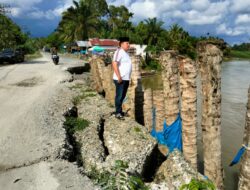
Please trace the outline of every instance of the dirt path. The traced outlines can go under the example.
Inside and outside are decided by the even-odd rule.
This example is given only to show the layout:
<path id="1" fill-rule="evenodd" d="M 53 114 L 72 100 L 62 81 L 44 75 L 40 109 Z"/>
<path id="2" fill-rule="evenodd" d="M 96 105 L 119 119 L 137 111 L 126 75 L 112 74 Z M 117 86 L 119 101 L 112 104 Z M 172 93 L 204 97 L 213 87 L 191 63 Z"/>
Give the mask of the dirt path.
<path id="1" fill-rule="evenodd" d="M 70 74 L 62 70 L 65 65 L 60 65 L 56 66 L 52 64 L 49 55 L 44 54 L 42 58 L 37 59 L 34 61 L 0 67 L 0 100 L 1 104 L 0 109 L 0 189 L 17 189 L 19 190 L 26 189 L 85 189 L 84 186 L 89 190 L 91 185 L 89 182 L 84 181 L 78 171 L 76 166 L 61 159 L 67 157 L 67 144 L 65 131 L 62 127 L 63 118 L 62 113 L 70 103 L 70 96 L 63 94 L 66 89 L 64 82 L 71 78 Z M 63 175 L 59 172 L 65 170 Z M 71 60 L 72 64 L 76 60 Z M 63 179 L 66 175 L 68 179 Z"/>

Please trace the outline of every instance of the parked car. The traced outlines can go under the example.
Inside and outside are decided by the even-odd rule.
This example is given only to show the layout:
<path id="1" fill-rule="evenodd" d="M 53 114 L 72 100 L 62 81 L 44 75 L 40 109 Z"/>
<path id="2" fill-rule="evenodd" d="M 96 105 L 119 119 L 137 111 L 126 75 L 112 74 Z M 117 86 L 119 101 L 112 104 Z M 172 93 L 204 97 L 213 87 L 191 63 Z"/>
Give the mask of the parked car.
<path id="1" fill-rule="evenodd" d="M 0 63 L 5 63 L 3 62 L 12 63 L 19 63 L 24 61 L 24 53 L 20 50 L 6 49 L 0 52 Z"/>

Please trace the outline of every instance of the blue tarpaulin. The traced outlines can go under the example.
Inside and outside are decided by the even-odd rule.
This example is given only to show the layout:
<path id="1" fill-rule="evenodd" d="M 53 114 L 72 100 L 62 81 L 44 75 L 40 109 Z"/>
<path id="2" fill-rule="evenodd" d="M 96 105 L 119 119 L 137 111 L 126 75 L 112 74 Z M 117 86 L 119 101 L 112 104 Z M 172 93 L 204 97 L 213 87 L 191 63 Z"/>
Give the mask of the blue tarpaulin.
<path id="1" fill-rule="evenodd" d="M 236 164 L 240 161 L 241 157 L 244 153 L 246 149 L 243 145 L 242 147 L 238 152 L 236 156 L 235 156 L 233 160 L 230 164 L 229 166 L 232 166 Z"/>
<path id="2" fill-rule="evenodd" d="M 166 121 L 164 121 L 163 128 L 163 130 L 159 132 L 158 133 L 155 129 L 155 108 L 153 108 L 153 128 L 151 132 L 151 135 L 155 138 L 157 139 L 158 143 L 164 145 L 168 147 L 169 151 L 169 153 L 173 151 L 175 149 L 182 151 L 182 126 L 180 114 L 179 113 L 175 121 L 169 126 L 166 123 Z"/>

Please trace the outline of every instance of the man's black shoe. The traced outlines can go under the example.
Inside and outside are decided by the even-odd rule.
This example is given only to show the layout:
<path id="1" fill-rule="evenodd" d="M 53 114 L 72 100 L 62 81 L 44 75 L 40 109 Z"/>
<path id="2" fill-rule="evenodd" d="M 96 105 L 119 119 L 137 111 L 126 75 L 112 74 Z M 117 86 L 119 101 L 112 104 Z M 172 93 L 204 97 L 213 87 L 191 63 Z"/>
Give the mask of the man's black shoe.
<path id="1" fill-rule="evenodd" d="M 119 113 L 115 115 L 116 118 L 120 120 L 124 120 L 124 118 L 121 113 Z"/>
<path id="2" fill-rule="evenodd" d="M 129 116 L 127 112 L 121 112 L 121 115 L 124 117 L 128 117 Z"/>

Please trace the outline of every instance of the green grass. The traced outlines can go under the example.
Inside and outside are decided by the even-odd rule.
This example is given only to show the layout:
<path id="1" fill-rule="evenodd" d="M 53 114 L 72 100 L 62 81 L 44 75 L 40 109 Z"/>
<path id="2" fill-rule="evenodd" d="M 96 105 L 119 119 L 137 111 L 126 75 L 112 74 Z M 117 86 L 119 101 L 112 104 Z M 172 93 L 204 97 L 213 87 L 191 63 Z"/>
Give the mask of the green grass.
<path id="1" fill-rule="evenodd" d="M 29 54 L 25 55 L 25 60 L 27 61 L 35 59 L 42 57 L 42 53 L 41 55 L 40 51 L 38 51 L 33 54 Z"/>
<path id="2" fill-rule="evenodd" d="M 138 133 L 142 131 L 141 130 L 139 127 L 134 127 L 134 131 Z"/>
<path id="3" fill-rule="evenodd" d="M 190 183 L 182 185 L 180 188 L 180 190 L 214 190 L 216 189 L 214 184 L 209 180 L 198 180 L 193 178 L 190 182 Z"/>
<path id="4" fill-rule="evenodd" d="M 74 105 L 78 105 L 81 101 L 82 100 L 89 97 L 93 97 L 97 95 L 94 91 L 90 90 L 85 90 L 87 91 L 82 90 L 80 94 L 74 97 L 73 96 L 72 102 Z"/>
<path id="5" fill-rule="evenodd" d="M 81 118 L 67 117 L 66 116 L 66 121 L 64 123 L 65 129 L 69 132 L 67 133 L 73 134 L 78 131 L 82 131 L 83 130 L 87 127 L 89 126 L 90 122 L 87 120 Z"/>
<path id="6" fill-rule="evenodd" d="M 243 51 L 231 50 L 229 56 L 230 57 L 235 58 L 246 59 L 250 59 L 250 51 Z"/>
<path id="7" fill-rule="evenodd" d="M 91 171 L 86 175 L 97 184 L 102 187 L 102 190 L 119 190 L 117 189 L 124 190 L 126 189 L 131 190 L 149 190 L 149 189 L 144 183 L 141 177 L 127 173 L 126 170 L 128 167 L 128 163 L 121 160 L 116 160 L 115 162 L 115 166 L 112 167 L 111 170 L 107 171 L 99 172 L 93 167 Z"/>
<path id="8" fill-rule="evenodd" d="M 76 84 L 68 88 L 71 90 L 74 89 L 78 89 L 82 88 L 83 84 Z"/>

